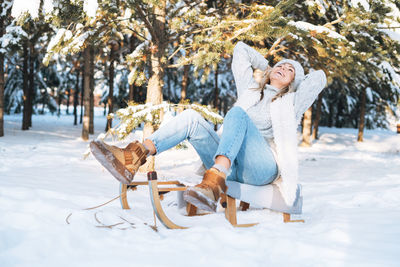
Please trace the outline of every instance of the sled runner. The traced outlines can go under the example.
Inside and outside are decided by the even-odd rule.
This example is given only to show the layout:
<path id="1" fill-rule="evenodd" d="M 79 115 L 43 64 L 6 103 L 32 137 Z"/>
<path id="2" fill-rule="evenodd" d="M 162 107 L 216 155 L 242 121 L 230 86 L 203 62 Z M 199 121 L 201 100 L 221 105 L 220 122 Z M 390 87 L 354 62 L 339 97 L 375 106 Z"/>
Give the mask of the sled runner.
<path id="1" fill-rule="evenodd" d="M 163 210 L 161 203 L 164 194 L 173 191 L 177 191 L 182 193 L 188 188 L 178 181 L 157 181 L 157 172 L 148 172 L 147 177 L 149 181 L 140 181 L 132 182 L 129 184 L 120 184 L 120 201 L 123 209 L 130 209 L 127 198 L 127 194 L 129 190 L 133 191 L 137 189 L 137 186 L 148 186 L 150 194 L 150 197 L 154 213 L 166 228 L 171 229 L 184 229 L 188 228 L 176 224 L 168 218 Z M 220 202 L 223 208 L 225 208 L 225 218 L 235 227 L 250 227 L 258 224 L 259 223 L 239 224 L 237 222 L 237 216 L 236 199 L 230 195 L 229 190 L 227 191 L 228 195 L 222 195 Z M 187 216 L 193 216 L 197 215 L 197 208 L 187 202 L 186 206 Z M 285 223 L 290 222 L 304 222 L 304 220 L 291 220 L 291 215 L 287 209 L 288 212 L 283 212 L 283 220 Z M 243 211 L 247 210 L 250 204 L 241 200 L 239 208 Z M 236 195 L 234 191 L 232 195 Z M 299 213 L 295 211 L 292 213 Z"/>

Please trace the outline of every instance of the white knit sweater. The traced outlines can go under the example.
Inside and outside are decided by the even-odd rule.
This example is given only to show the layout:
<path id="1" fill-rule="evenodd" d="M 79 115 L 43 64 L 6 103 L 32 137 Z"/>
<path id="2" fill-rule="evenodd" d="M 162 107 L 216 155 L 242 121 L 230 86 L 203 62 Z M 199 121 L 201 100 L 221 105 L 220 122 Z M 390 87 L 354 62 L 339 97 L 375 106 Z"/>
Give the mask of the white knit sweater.
<path id="1" fill-rule="evenodd" d="M 232 70 L 237 89 L 238 101 L 234 104 L 243 108 L 258 128 L 266 140 L 273 138 L 270 111 L 270 104 L 272 98 L 279 90 L 270 85 L 266 85 L 264 89 L 264 97 L 260 102 L 260 90 L 253 90 L 259 87 L 253 76 L 253 69 L 259 69 L 263 71 L 268 67 L 268 61 L 259 53 L 254 49 L 242 42 L 238 42 L 234 49 L 232 65 Z M 313 103 L 326 84 L 326 78 L 325 73 L 321 70 L 308 73 L 297 89 L 294 96 L 294 108 L 297 121 L 300 121 L 303 114 Z"/>
<path id="2" fill-rule="evenodd" d="M 303 114 L 313 103 L 326 84 L 326 77 L 323 71 L 315 71 L 305 76 L 304 80 L 300 84 L 295 92 L 289 94 L 271 103 L 272 98 L 279 90 L 268 84 L 264 89 L 264 97 L 260 102 L 260 90 L 253 90 L 259 87 L 253 76 L 253 69 L 259 69 L 263 71 L 268 67 L 268 62 L 262 55 L 252 48 L 240 41 L 234 49 L 232 65 L 232 69 L 237 89 L 238 99 L 235 105 L 243 108 L 247 113 L 266 140 L 270 144 L 279 168 L 279 176 L 274 182 L 279 188 L 286 203 L 290 206 L 294 203 L 296 194 L 298 175 L 296 128 Z M 271 107 L 273 104 L 273 112 L 271 117 Z"/>

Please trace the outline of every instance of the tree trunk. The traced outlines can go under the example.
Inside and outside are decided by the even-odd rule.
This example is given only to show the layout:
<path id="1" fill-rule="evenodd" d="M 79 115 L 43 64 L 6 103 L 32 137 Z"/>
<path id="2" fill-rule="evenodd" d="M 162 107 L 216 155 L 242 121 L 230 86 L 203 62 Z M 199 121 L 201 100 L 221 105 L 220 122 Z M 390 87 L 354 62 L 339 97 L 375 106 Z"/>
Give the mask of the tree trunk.
<path id="1" fill-rule="evenodd" d="M 306 147 L 310 147 L 311 145 L 311 131 L 312 119 L 311 121 L 312 115 L 312 107 L 311 107 L 305 112 L 303 120 L 302 140 L 302 142 L 300 146 Z"/>
<path id="2" fill-rule="evenodd" d="M 92 46 L 91 45 L 90 54 L 90 105 L 89 130 L 89 134 L 94 134 L 94 50 Z"/>
<path id="3" fill-rule="evenodd" d="M 110 57 L 109 76 L 109 86 L 108 101 L 107 99 L 108 105 L 108 115 L 109 115 L 114 112 L 113 111 L 113 97 L 114 91 L 113 93 L 114 85 L 114 70 L 115 54 L 117 47 L 118 44 L 112 41 L 111 46 Z M 112 126 L 112 118 L 109 116 L 107 116 L 107 122 L 105 130 L 107 132 Z"/>
<path id="4" fill-rule="evenodd" d="M 227 98 L 224 98 L 224 103 L 223 101 L 224 105 L 223 107 L 223 111 L 224 117 L 227 113 L 228 109 L 228 102 Z"/>
<path id="5" fill-rule="evenodd" d="M 365 117 L 366 99 L 366 88 L 364 87 L 361 93 L 360 106 L 360 113 L 359 126 L 358 137 L 357 141 L 359 142 L 363 142 L 363 134 L 365 121 Z"/>
<path id="6" fill-rule="evenodd" d="M 215 71 L 215 82 L 214 99 L 214 107 L 217 111 L 218 113 L 219 109 L 219 96 L 218 79 L 218 64 Z M 218 125 L 216 123 L 214 126 L 214 130 L 216 130 L 218 129 Z"/>
<path id="7" fill-rule="evenodd" d="M 46 94 L 42 94 L 42 100 L 43 98 L 42 105 L 42 109 L 40 113 L 40 114 L 44 115 L 42 114 L 45 114 L 45 109 L 44 111 L 45 107 L 45 97 L 44 99 L 45 95 Z"/>
<path id="8" fill-rule="evenodd" d="M 336 116 L 335 127 L 340 128 L 342 128 L 343 125 L 341 120 L 340 119 L 342 115 L 343 111 L 343 105 L 341 101 L 339 100 L 338 104 L 337 105 L 337 111 Z"/>
<path id="9" fill-rule="evenodd" d="M 31 41 L 29 47 L 29 74 L 28 98 L 28 127 L 32 127 L 32 121 L 33 107 L 34 87 L 34 72 L 35 74 L 34 67 L 34 62 L 35 52 L 34 45 Z"/>
<path id="10" fill-rule="evenodd" d="M 0 137 L 4 136 L 4 87 L 5 83 L 4 72 L 4 55 L 2 52 L 0 55 Z M 2 15 L 0 18 L 0 40 L 3 36 L 4 30 L 4 18 Z M 1 12 L 2 11 L 4 9 L 0 8 Z"/>
<path id="11" fill-rule="evenodd" d="M 184 65 L 182 81 L 181 98 L 181 102 L 182 102 L 186 99 L 187 95 L 188 79 L 190 66 L 188 65 Z"/>
<path id="12" fill-rule="evenodd" d="M 81 85 L 80 104 L 80 124 L 82 124 L 83 119 L 83 115 L 84 111 L 83 110 L 84 106 L 84 102 L 85 86 L 85 81 L 84 76 L 85 66 L 82 66 L 81 70 L 82 74 Z"/>
<path id="13" fill-rule="evenodd" d="M 0 137 L 4 136 L 4 86 L 5 82 L 4 75 L 4 55 L 2 54 L 0 54 Z M 0 32 L 2 32 L 2 25 L 0 25 Z M 1 38 L 2 37 L 1 34 L 0 37 Z"/>
<path id="14" fill-rule="evenodd" d="M 318 101 L 317 102 L 315 118 L 313 128 L 312 134 L 312 138 L 316 140 L 319 139 L 318 132 L 319 123 L 321 115 L 322 101 L 322 92 L 321 92 L 318 97 Z"/>
<path id="15" fill-rule="evenodd" d="M 69 87 L 66 92 L 67 96 L 67 101 L 66 106 L 67 106 L 66 110 L 66 114 L 69 115 L 69 111 L 70 99 L 71 90 Z"/>
<path id="16" fill-rule="evenodd" d="M 217 67 L 215 71 L 215 81 L 214 98 L 214 108 L 218 110 L 216 111 L 219 111 L 218 103 L 219 97 L 218 78 L 218 64 Z"/>
<path id="17" fill-rule="evenodd" d="M 182 78 L 181 89 L 180 103 L 184 103 L 185 99 L 186 101 L 187 93 L 188 80 L 189 70 L 190 66 L 188 65 L 184 65 L 183 76 Z M 178 110 L 179 114 L 180 113 L 184 111 L 184 107 L 179 107 Z"/>
<path id="18" fill-rule="evenodd" d="M 151 55 L 151 76 L 149 80 L 147 90 L 146 103 L 150 103 L 154 105 L 162 104 L 162 94 L 163 82 L 164 70 L 162 60 L 162 58 L 164 55 L 167 42 L 165 31 L 166 15 L 166 0 L 161 0 L 154 6 L 154 15 L 153 28 L 157 36 L 152 36 L 152 40 L 154 40 L 152 44 Z M 146 138 L 154 132 L 154 126 L 152 122 L 147 122 L 144 127 L 143 134 L 143 138 Z M 145 165 L 141 170 L 149 171 L 154 170 L 154 157 L 149 157 Z"/>
<path id="19" fill-rule="evenodd" d="M 74 104 L 73 102 L 74 108 L 74 112 L 73 110 L 74 116 L 74 125 L 77 125 L 77 121 L 78 117 L 77 114 L 77 110 L 79 94 L 79 85 L 80 69 L 78 68 L 75 69 L 76 73 L 76 82 L 74 94 Z"/>
<path id="20" fill-rule="evenodd" d="M 23 48 L 23 94 L 24 92 L 23 100 L 23 113 L 22 126 L 22 130 L 28 130 L 29 128 L 29 123 L 28 118 L 29 114 L 28 109 L 28 94 L 29 90 L 28 83 L 28 59 L 29 55 L 28 48 L 28 43 L 24 41 Z"/>
<path id="21" fill-rule="evenodd" d="M 84 87 L 83 89 L 84 93 L 83 102 L 84 108 L 84 112 L 82 130 L 82 139 L 86 141 L 87 140 L 89 139 L 89 128 L 90 106 L 90 46 L 88 46 L 84 49 L 84 53 L 83 80 Z"/>
<path id="22" fill-rule="evenodd" d="M 58 96 L 57 100 L 59 101 L 57 101 L 58 107 L 57 114 L 58 118 L 61 114 L 61 108 L 62 98 L 60 92 L 58 92 Z"/>
<path id="23" fill-rule="evenodd" d="M 129 102 L 134 101 L 135 91 L 135 85 L 133 84 L 129 84 L 129 99 L 127 100 L 131 101 Z M 135 47 L 135 38 L 133 34 L 130 39 L 130 52 L 132 53 L 134 51 Z"/>
<path id="24" fill-rule="evenodd" d="M 166 86 L 167 95 L 166 95 L 168 100 L 170 101 L 175 98 L 175 95 L 172 88 L 171 83 L 171 79 L 169 75 L 166 75 L 167 87 Z M 165 95 L 163 91 L 163 96 Z"/>
<path id="25" fill-rule="evenodd" d="M 333 118 L 334 106 L 331 102 L 331 104 L 329 104 L 329 108 L 328 121 L 328 127 L 332 127 L 333 125 Z"/>
<path id="26" fill-rule="evenodd" d="M 129 87 L 129 92 L 128 101 L 130 102 L 134 101 L 134 90 L 135 92 L 134 84 L 130 84 Z"/>

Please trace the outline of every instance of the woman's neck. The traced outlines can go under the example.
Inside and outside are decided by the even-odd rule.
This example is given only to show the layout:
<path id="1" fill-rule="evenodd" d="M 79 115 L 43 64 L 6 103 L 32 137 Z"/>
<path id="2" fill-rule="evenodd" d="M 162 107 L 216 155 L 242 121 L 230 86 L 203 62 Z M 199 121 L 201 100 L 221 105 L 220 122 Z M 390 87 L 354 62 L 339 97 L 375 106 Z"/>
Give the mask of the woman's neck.
<path id="1" fill-rule="evenodd" d="M 280 89 L 277 88 L 277 87 L 270 84 L 266 84 L 266 88 L 267 87 L 275 91 L 279 91 Z"/>
<path id="2" fill-rule="evenodd" d="M 278 90 L 281 90 L 283 88 L 281 83 L 277 82 L 274 80 L 272 81 L 271 81 L 269 85 L 273 87 Z"/>

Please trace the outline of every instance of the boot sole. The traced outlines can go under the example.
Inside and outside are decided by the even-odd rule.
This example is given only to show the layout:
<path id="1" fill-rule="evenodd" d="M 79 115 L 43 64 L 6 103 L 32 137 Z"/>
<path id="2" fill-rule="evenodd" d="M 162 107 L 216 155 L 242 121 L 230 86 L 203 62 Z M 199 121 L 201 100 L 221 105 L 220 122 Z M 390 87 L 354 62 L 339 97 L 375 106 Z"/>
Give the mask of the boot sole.
<path id="1" fill-rule="evenodd" d="M 204 195 L 196 190 L 192 189 L 190 187 L 184 192 L 183 196 L 184 200 L 189 203 L 202 210 L 211 212 L 215 213 L 216 211 L 217 205 L 217 201 L 214 201 Z"/>
<path id="2" fill-rule="evenodd" d="M 92 141 L 90 144 L 91 151 L 94 156 L 101 164 L 104 167 L 119 181 L 124 184 L 129 184 L 133 179 L 135 174 L 130 171 L 108 150 L 106 148 L 100 141 Z"/>

